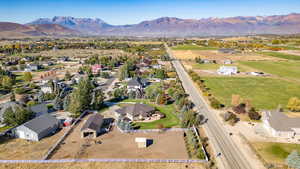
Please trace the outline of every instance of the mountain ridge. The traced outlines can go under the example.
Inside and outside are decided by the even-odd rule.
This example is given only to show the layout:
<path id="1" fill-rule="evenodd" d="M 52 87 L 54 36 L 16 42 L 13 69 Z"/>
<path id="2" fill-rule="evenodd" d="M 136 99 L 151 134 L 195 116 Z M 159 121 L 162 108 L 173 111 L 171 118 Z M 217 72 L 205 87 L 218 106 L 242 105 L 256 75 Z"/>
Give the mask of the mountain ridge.
<path id="1" fill-rule="evenodd" d="M 27 26 L 31 26 L 49 24 L 54 24 L 59 25 L 71 30 L 78 32 L 82 35 L 109 36 L 228 36 L 245 35 L 268 34 L 295 34 L 300 33 L 300 13 L 292 13 L 285 15 L 257 16 L 242 16 L 218 18 L 210 17 L 211 18 L 189 19 L 183 19 L 175 17 L 161 17 L 156 19 L 143 21 L 137 24 L 119 25 L 112 25 L 98 18 L 77 18 L 69 16 L 56 16 L 52 18 L 41 18 L 24 25 Z"/>

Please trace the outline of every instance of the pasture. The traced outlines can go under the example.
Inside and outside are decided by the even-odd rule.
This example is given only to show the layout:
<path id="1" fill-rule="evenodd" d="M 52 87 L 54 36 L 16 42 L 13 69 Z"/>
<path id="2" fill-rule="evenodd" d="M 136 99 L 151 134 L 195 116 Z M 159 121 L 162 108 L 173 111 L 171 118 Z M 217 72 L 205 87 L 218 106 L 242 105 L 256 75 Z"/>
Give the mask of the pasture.
<path id="1" fill-rule="evenodd" d="M 259 52 L 259 54 L 263 54 L 263 55 L 275 57 L 284 59 L 293 60 L 300 60 L 300 56 L 299 55 L 295 55 L 283 53 L 277 52 Z"/>
<path id="2" fill-rule="evenodd" d="M 240 62 L 240 64 L 245 65 L 264 72 L 278 76 L 282 78 L 287 78 L 295 80 L 300 80 L 300 62 L 284 61 L 279 62 L 263 61 L 247 61 L 243 62 Z"/>
<path id="3" fill-rule="evenodd" d="M 290 97 L 294 97 L 295 96 L 300 97 L 300 88 L 298 84 L 292 83 L 285 81 L 277 79 L 268 78 L 260 77 L 204 77 L 205 82 L 206 86 L 210 88 L 210 92 L 223 103 L 227 106 L 230 106 L 231 102 L 232 95 L 235 94 L 239 95 L 245 99 L 250 99 L 253 106 L 259 109 L 274 109 L 278 107 L 278 105 L 285 107 Z"/>

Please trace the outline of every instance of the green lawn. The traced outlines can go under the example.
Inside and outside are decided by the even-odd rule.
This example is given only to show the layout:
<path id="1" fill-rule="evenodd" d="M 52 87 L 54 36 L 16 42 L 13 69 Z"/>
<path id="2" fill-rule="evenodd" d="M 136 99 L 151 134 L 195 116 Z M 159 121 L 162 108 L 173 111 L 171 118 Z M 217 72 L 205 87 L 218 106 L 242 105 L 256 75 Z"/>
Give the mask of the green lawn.
<path id="1" fill-rule="evenodd" d="M 283 143 L 265 142 L 255 142 L 257 143 L 253 143 L 253 145 L 256 150 L 267 162 L 276 163 L 284 163 L 284 162 L 286 158 L 293 150 L 297 150 L 300 154 L 300 144 L 293 144 Z"/>
<path id="2" fill-rule="evenodd" d="M 132 99 L 128 99 L 121 102 L 137 102 L 147 104 L 154 107 L 158 110 L 166 115 L 166 117 L 162 119 L 151 122 L 141 122 L 135 123 L 136 126 L 140 126 L 140 129 L 156 129 L 158 125 L 158 124 L 162 124 L 165 128 L 169 128 L 177 126 L 179 126 L 180 122 L 178 118 L 174 113 L 175 113 L 175 108 L 173 104 L 169 105 L 158 105 L 151 103 L 147 100 L 141 99 L 136 100 Z"/>
<path id="3" fill-rule="evenodd" d="M 11 128 L 13 127 L 7 126 L 3 126 L 5 127 L 0 127 L 0 132 L 2 132 Z"/>
<path id="4" fill-rule="evenodd" d="M 178 45 L 174 47 L 172 47 L 172 50 L 217 50 L 217 48 L 209 47 L 203 47 L 196 45 Z"/>
<path id="5" fill-rule="evenodd" d="M 270 56 L 280 58 L 292 60 L 300 60 L 300 56 L 288 54 L 277 52 L 259 52 L 259 54 L 261 54 Z"/>
<path id="6" fill-rule="evenodd" d="M 295 96 L 300 97 L 300 88 L 298 84 L 292 83 L 286 81 L 275 79 L 259 77 L 246 77 L 248 78 L 242 77 L 204 77 L 205 83 L 211 90 L 209 91 L 215 96 L 223 103 L 227 106 L 230 106 L 232 94 L 237 94 L 246 99 L 250 99 L 253 106 L 260 109 L 272 109 L 276 108 L 279 104 L 285 107 L 287 103 L 289 98 Z"/>
<path id="7" fill-rule="evenodd" d="M 295 79 L 300 80 L 300 62 L 296 61 L 282 61 L 278 62 L 266 61 L 248 61 L 244 62 L 240 62 L 240 64 L 244 64 L 245 65 L 262 71 L 268 73 L 282 77 L 287 78 Z"/>

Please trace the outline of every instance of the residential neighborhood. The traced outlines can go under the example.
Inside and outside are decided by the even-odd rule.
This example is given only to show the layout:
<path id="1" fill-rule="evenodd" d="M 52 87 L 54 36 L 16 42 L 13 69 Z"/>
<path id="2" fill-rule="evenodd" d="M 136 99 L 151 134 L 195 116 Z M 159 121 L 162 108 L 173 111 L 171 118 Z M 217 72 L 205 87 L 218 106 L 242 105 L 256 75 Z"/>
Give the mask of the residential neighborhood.
<path id="1" fill-rule="evenodd" d="M 158 1 L 87 1 L 53 0 L 17 2 L 18 1 L 1 1 L 0 12 L 1 19 L 0 24 L 0 169 L 252 169 L 300 169 L 300 12 L 300 3 L 292 0 L 268 2 L 264 0 L 242 1 Z"/>

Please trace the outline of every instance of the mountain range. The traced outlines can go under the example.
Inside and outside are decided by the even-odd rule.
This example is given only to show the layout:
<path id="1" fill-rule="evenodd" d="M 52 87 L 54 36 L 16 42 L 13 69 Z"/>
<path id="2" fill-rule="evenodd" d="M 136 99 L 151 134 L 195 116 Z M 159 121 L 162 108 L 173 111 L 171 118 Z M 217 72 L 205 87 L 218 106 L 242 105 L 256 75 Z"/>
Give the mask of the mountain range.
<path id="1" fill-rule="evenodd" d="M 24 25 L 14 23 L 0 22 L 0 36 L 5 32 L 12 32 L 30 35 L 84 35 L 107 36 L 185 36 L 225 36 L 244 35 L 267 34 L 296 34 L 300 33 L 300 13 L 292 13 L 287 15 L 259 16 L 244 16 L 221 18 L 188 19 L 183 19 L 172 17 L 164 17 L 153 20 L 144 21 L 137 24 L 125 25 L 111 25 L 100 19 L 83 18 L 79 18 L 60 16 L 56 16 L 52 18 L 41 18 Z"/>

